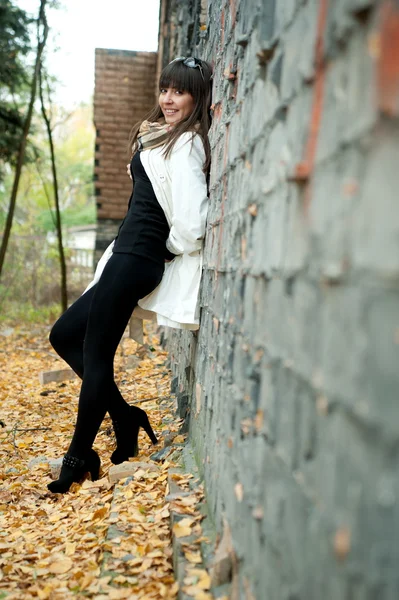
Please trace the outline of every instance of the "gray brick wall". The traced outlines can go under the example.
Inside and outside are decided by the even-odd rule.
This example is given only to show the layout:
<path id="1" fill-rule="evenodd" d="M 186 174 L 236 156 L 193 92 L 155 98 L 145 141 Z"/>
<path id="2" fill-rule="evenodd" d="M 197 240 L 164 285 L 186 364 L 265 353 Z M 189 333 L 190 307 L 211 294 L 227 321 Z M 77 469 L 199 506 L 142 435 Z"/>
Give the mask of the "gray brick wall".
<path id="1" fill-rule="evenodd" d="M 163 61 L 180 54 L 200 56 L 214 63 L 214 121 L 210 136 L 213 154 L 210 199 L 201 300 L 201 328 L 198 335 L 166 331 L 181 413 L 189 416 L 190 437 L 205 479 L 208 500 L 217 529 L 221 532 L 223 514 L 230 525 L 238 561 L 238 597 L 262 600 L 397 600 L 399 596 L 399 478 L 398 473 L 399 427 L 399 4 L 393 1 L 329 0 L 224 0 L 192 3 L 170 0 L 164 15 Z"/>

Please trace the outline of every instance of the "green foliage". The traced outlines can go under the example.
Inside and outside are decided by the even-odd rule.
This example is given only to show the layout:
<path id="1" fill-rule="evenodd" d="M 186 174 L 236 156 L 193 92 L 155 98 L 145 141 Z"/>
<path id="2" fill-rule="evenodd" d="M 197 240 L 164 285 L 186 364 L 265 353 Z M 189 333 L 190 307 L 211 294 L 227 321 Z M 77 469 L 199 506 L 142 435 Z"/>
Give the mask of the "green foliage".
<path id="1" fill-rule="evenodd" d="M 54 218 L 54 200 L 50 158 L 46 133 L 39 115 L 35 116 L 35 133 L 32 138 L 35 160 L 24 165 L 17 199 L 14 221 L 2 276 L 3 287 L 0 286 L 0 303 L 25 300 L 36 307 L 58 300 L 60 292 L 60 269 L 57 243 L 49 244 L 46 238 L 47 232 L 55 232 Z M 59 194 L 64 234 L 67 228 L 75 225 L 92 224 L 96 223 L 95 206 L 93 190 L 94 130 L 92 119 L 91 107 L 83 105 L 71 114 L 67 115 L 59 108 L 53 107 L 52 121 L 58 123 L 54 130 L 54 138 L 59 186 Z M 5 221 L 13 178 L 13 174 L 10 169 L 0 187 L 0 231 Z M 69 291 L 72 297 L 80 293 L 88 283 L 87 275 L 82 274 L 83 280 L 78 279 L 69 272 Z M 69 253 L 65 247 L 67 259 Z M 70 271 L 74 265 L 69 264 Z"/>
<path id="2" fill-rule="evenodd" d="M 23 123 L 23 108 L 26 102 L 28 88 L 29 70 L 24 59 L 31 49 L 29 28 L 32 21 L 25 11 L 17 7 L 9 0 L 0 0 L 0 179 L 5 164 L 13 164 L 19 144 L 21 131 Z"/>
<path id="3" fill-rule="evenodd" d="M 59 296 L 59 284 L 58 279 L 59 263 L 56 251 L 49 247 L 44 237 L 32 232 L 28 234 L 11 237 L 0 287 L 0 304 L 6 302 L 19 304 L 21 301 L 28 302 L 35 307 L 55 301 Z"/>
<path id="4" fill-rule="evenodd" d="M 0 325 L 16 326 L 28 323 L 47 323 L 52 324 L 62 312 L 60 304 L 55 302 L 44 306 L 37 307 L 28 302 L 21 302 L 9 301 L 5 300 L 0 306 Z M 0 286 L 0 298 L 2 293 L 1 284 Z"/>
<path id="5" fill-rule="evenodd" d="M 84 206 L 75 208 L 71 207 L 65 209 L 62 213 L 62 219 L 63 227 L 66 228 L 83 225 L 94 224 L 96 221 L 96 212 L 94 203 Z M 55 211 L 46 210 L 38 215 L 37 221 L 43 231 L 53 231 L 54 229 Z"/>
<path id="6" fill-rule="evenodd" d="M 21 57 L 26 56 L 31 49 L 29 33 L 29 26 L 32 22 L 32 20 L 25 11 L 19 8 L 9 0 L 1 0 L 0 5 L 0 78 L 2 85 L 7 86 L 12 92 L 16 86 L 26 83 L 26 74 L 25 67 L 22 62 Z"/>
<path id="7" fill-rule="evenodd" d="M 91 107 L 83 104 L 70 115 L 66 115 L 60 108 L 56 109 L 52 119 L 59 123 L 54 131 L 54 136 L 61 212 L 63 228 L 77 225 L 92 224 L 96 223 L 96 216 L 93 189 L 94 139 Z M 31 138 L 36 159 L 24 166 L 18 194 L 13 232 L 20 235 L 25 223 L 29 223 L 38 234 L 55 230 L 54 219 L 54 198 L 50 159 L 46 135 L 41 119 L 37 116 L 35 120 L 35 135 Z M 5 177 L 0 190 L 0 228 L 4 223 L 13 177 L 11 172 Z"/>
<path id="8" fill-rule="evenodd" d="M 29 101 L 32 75 L 31 54 L 35 43 L 37 19 L 32 19 L 11 0 L 0 0 L 0 234 L 4 227 L 8 213 L 14 216 L 13 224 L 2 274 L 0 290 L 0 304 L 14 300 L 29 300 L 34 307 L 59 298 L 60 271 L 58 243 L 50 244 L 47 233 L 55 231 L 55 206 L 51 158 L 47 130 L 40 110 L 33 113 L 23 167 L 20 178 L 15 208 L 9 213 L 9 207 L 14 177 L 13 171 L 24 126 L 26 108 Z M 63 230 L 75 225 L 94 224 L 96 219 L 93 189 L 94 130 L 90 107 L 83 105 L 71 114 L 66 114 L 64 110 L 51 102 L 51 90 L 54 86 L 54 79 L 46 73 L 42 64 L 44 100 L 46 114 L 49 118 L 56 158 L 59 203 Z M 81 252 L 78 259 L 71 257 L 71 284 L 75 294 L 85 283 L 82 278 L 87 277 L 87 262 L 81 262 Z M 58 0 L 47 0 L 47 7 L 56 7 Z"/>

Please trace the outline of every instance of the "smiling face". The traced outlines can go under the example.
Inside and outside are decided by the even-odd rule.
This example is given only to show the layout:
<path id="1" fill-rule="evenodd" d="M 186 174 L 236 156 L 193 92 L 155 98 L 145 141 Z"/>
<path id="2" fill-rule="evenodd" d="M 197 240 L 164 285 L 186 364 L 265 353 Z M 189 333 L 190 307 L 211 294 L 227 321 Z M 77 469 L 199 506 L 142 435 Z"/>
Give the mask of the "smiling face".
<path id="1" fill-rule="evenodd" d="M 195 103 L 193 96 L 189 93 L 173 87 L 169 87 L 165 88 L 161 88 L 159 96 L 159 105 L 165 118 L 166 124 L 175 125 L 189 116 L 193 112 Z"/>

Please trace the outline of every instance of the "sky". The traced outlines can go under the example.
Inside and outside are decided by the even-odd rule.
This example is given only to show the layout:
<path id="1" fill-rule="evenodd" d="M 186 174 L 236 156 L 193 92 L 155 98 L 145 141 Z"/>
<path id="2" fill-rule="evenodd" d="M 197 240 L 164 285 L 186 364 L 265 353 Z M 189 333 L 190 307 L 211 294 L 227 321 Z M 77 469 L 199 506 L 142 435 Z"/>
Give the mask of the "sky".
<path id="1" fill-rule="evenodd" d="M 94 66 L 95 48 L 108 48 L 128 50 L 157 51 L 158 41 L 159 0 L 62 0 L 62 7 L 48 13 L 48 19 L 51 30 L 47 55 L 47 63 L 50 73 L 56 76 L 60 82 L 57 87 L 55 100 L 69 110 L 82 101 L 90 102 L 94 87 Z M 16 4 L 30 13 L 37 15 L 40 0 L 16 0 Z"/>

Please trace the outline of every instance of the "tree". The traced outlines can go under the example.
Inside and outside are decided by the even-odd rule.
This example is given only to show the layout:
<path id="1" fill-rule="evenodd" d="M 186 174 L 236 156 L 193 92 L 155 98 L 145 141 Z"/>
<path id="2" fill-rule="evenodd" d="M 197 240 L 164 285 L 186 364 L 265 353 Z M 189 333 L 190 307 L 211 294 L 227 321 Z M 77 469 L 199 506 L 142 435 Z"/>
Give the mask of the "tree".
<path id="1" fill-rule="evenodd" d="M 0 181 L 6 164 L 15 164 L 24 124 L 24 120 L 21 107 L 25 105 L 28 91 L 28 69 L 23 60 L 31 49 L 29 30 L 32 21 L 25 11 L 13 5 L 10 0 L 0 0 Z"/>
<path id="2" fill-rule="evenodd" d="M 61 282 L 61 305 L 63 313 L 67 308 L 67 273 L 65 256 L 62 235 L 62 227 L 60 207 L 58 182 L 55 155 L 51 122 L 46 110 L 43 91 L 43 64 L 41 63 L 39 71 L 39 92 L 41 104 L 41 109 L 47 132 L 50 150 L 51 166 L 53 181 L 54 199 L 56 216 L 55 223 L 57 234 L 60 266 Z M 47 95 L 50 102 L 50 96 L 49 87 L 47 84 Z M 45 22 L 47 23 L 45 15 L 44 16 Z"/>
<path id="3" fill-rule="evenodd" d="M 17 155 L 14 179 L 6 221 L 0 251 L 0 278 L 2 271 L 14 215 L 17 193 L 26 149 L 27 141 L 30 129 L 33 111 L 42 56 L 46 43 L 49 29 L 45 15 L 46 0 L 41 0 L 40 3 L 39 13 L 37 19 L 37 45 L 35 63 L 30 88 L 30 100 L 24 122 Z"/>

